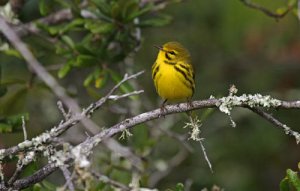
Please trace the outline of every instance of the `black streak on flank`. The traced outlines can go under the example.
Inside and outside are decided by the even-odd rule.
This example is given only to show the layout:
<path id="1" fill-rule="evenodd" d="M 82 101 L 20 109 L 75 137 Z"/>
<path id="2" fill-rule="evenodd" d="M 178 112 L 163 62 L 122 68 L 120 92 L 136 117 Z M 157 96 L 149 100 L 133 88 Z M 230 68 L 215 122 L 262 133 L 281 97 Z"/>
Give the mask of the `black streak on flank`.
<path id="1" fill-rule="evenodd" d="M 191 87 L 193 90 L 193 84 L 192 80 L 188 78 L 188 77 L 183 70 L 179 68 L 176 66 L 174 66 L 175 70 L 182 74 L 186 81 L 188 81 L 190 84 L 189 89 Z"/>
<path id="2" fill-rule="evenodd" d="M 153 73 L 153 78 L 154 80 L 159 70 L 159 65 L 157 66 L 156 67 Z"/>

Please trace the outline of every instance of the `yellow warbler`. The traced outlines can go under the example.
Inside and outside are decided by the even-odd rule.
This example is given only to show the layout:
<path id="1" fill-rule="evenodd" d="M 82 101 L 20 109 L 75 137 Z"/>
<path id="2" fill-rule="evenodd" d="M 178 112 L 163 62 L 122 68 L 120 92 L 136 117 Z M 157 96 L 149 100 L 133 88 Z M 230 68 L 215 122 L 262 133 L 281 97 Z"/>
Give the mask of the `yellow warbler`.
<path id="1" fill-rule="evenodd" d="M 169 100 L 171 101 L 180 100 L 185 100 L 190 101 L 190 100 L 194 93 L 195 85 L 195 79 L 194 70 L 192 65 L 189 51 L 185 48 L 178 42 L 168 42 L 161 46 L 154 46 L 159 49 L 159 52 L 156 60 L 152 67 L 152 76 L 156 90 L 160 97 L 164 99 L 162 106 L 163 109 L 165 103 Z"/>

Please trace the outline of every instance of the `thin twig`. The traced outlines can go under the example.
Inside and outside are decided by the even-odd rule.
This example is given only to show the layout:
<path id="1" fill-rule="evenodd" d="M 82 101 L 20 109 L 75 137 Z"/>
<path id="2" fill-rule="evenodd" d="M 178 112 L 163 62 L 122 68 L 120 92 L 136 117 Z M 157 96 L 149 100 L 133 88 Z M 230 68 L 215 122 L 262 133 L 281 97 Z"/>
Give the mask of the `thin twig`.
<path id="1" fill-rule="evenodd" d="M 96 109 L 99 109 L 109 98 L 116 90 L 117 89 L 125 82 L 131 79 L 135 78 L 144 73 L 144 71 L 141 71 L 137 73 L 132 75 L 125 74 L 122 80 L 117 84 L 102 98 L 96 102 L 92 104 L 86 109 L 85 110 L 86 115 L 88 115 Z M 127 94 L 127 96 L 121 96 L 120 98 L 131 96 L 131 94 Z M 139 90 L 142 91 L 144 90 Z M 138 92 L 141 93 L 143 92 Z"/>
<path id="2" fill-rule="evenodd" d="M 49 74 L 47 70 L 43 67 L 33 55 L 24 42 L 22 42 L 15 32 L 6 22 L 2 16 L 0 16 L 0 29 L 5 36 L 14 46 L 21 54 L 27 63 L 30 69 L 35 72 L 35 74 L 47 84 L 59 99 L 63 101 L 68 107 L 70 109 L 74 111 L 80 111 L 80 109 L 77 103 L 70 97 L 69 97 L 64 88 L 63 88 L 59 85 L 54 77 Z"/>
<path id="3" fill-rule="evenodd" d="M 300 20 L 300 0 L 298 0 L 297 5 L 297 15 L 299 22 Z"/>
<path id="4" fill-rule="evenodd" d="M 125 97 L 129 97 L 134 95 L 138 95 L 139 94 L 144 93 L 144 90 L 137 90 L 139 91 L 135 91 L 120 95 L 111 95 L 107 98 L 111 100 L 116 101 L 120 99 Z"/>
<path id="5" fill-rule="evenodd" d="M 71 174 L 69 170 L 68 171 L 67 167 L 63 166 L 61 166 L 59 167 L 63 174 L 65 178 L 66 182 L 67 183 L 65 183 L 67 187 L 68 187 L 70 191 L 74 191 L 75 190 L 72 180 Z"/>
<path id="6" fill-rule="evenodd" d="M 22 163 L 22 161 L 20 158 L 16 166 L 17 167 L 14 173 L 10 179 L 9 180 L 7 184 L 10 185 L 12 185 L 17 179 L 20 175 L 24 167 Z"/>
<path id="7" fill-rule="evenodd" d="M 110 128 L 112 131 L 107 136 L 112 136 L 117 133 L 122 131 L 126 128 L 130 128 L 141 123 L 155 119 L 161 116 L 161 109 L 156 109 L 154 110 L 140 114 L 132 118 L 127 119 L 121 122 Z M 193 110 L 205 108 L 215 108 L 220 104 L 220 99 L 209 99 L 205 100 L 201 100 L 193 101 L 191 106 L 189 106 L 185 103 L 176 104 L 172 105 L 167 105 L 165 114 L 168 115 L 175 113 L 184 112 Z M 67 121 L 57 127 L 57 131 L 54 131 L 55 135 L 52 136 L 56 137 L 61 135 L 64 131 L 78 123 L 81 120 L 87 116 L 81 114 L 73 116 Z M 27 148 L 28 147 L 21 148 L 18 146 L 13 146 L 13 147 L 5 149 L 0 150 L 1 158 L 0 156 L 0 161 L 7 157 L 19 152 Z M 300 101 L 281 101 L 281 104 L 275 108 L 288 109 L 300 109 Z M 89 114 L 93 110 L 97 109 L 96 103 L 89 105 Z M 99 133 L 98 136 L 102 136 L 108 133 L 106 128 L 106 131 Z M 248 105 L 242 104 L 239 106 L 234 107 L 245 107 Z M 122 127 L 121 130 L 117 128 Z M 109 94 L 106 95 L 109 97 Z"/>
<path id="8" fill-rule="evenodd" d="M 87 147 L 91 150 L 102 141 L 119 133 L 125 130 L 133 127 L 137 125 L 160 117 L 161 115 L 161 109 L 159 108 L 157 109 L 140 114 L 131 118 L 126 119 L 115 125 L 109 128 L 102 131 L 96 135 L 79 144 L 79 145 L 75 147 L 80 147 L 84 148 Z M 169 105 L 165 106 L 166 110 L 164 114 L 169 115 L 173 113 L 185 112 L 197 109 L 217 107 L 217 105 L 220 105 L 220 99 L 209 99 L 207 100 L 193 101 L 191 105 L 184 103 Z M 46 165 L 43 169 L 39 170 L 31 176 L 15 181 L 13 188 L 15 189 L 19 189 L 27 187 L 43 179 L 57 169 L 56 165 L 52 163 Z M 300 102 L 296 101 L 292 101 L 293 104 L 286 104 L 289 102 L 281 102 L 285 104 L 278 105 L 278 108 L 288 108 L 292 107 L 295 108 Z M 233 107 L 246 107 L 246 103 L 242 103 L 240 105 L 236 105 Z M 6 155 L 12 151 L 2 150 L 2 155 Z M 71 162 L 73 158 L 70 158 L 65 161 L 67 162 Z M 75 121 L 72 121 L 73 124 Z"/>
<path id="9" fill-rule="evenodd" d="M 260 5 L 252 2 L 249 0 L 239 0 L 247 6 L 251 8 L 256 9 L 271 17 L 275 18 L 277 20 L 282 18 L 288 14 L 286 13 L 288 13 L 292 10 L 293 6 L 292 5 L 288 5 L 287 9 L 282 13 L 278 14 L 280 13 L 275 13 Z"/>
<path id="10" fill-rule="evenodd" d="M 204 146 L 202 141 L 205 141 L 202 139 L 200 140 L 199 140 L 203 154 L 208 165 L 210 169 L 211 173 L 213 173 L 212 165 L 210 161 L 206 152 L 206 150 Z"/>
<path id="11" fill-rule="evenodd" d="M 66 120 L 68 120 L 69 119 L 71 115 L 69 114 L 72 112 L 69 112 L 67 113 L 64 108 L 63 105 L 64 104 L 60 101 L 58 101 L 57 104 L 58 108 L 61 112 L 65 119 Z"/>
<path id="12" fill-rule="evenodd" d="M 28 140 L 27 139 L 27 136 L 26 125 L 24 116 L 22 116 L 22 126 L 24 137 L 24 141 Z"/>
<path id="13" fill-rule="evenodd" d="M 285 134 L 291 135 L 291 136 L 295 137 L 297 144 L 299 143 L 300 139 L 300 134 L 298 132 L 294 131 L 289 127 L 285 124 L 284 124 L 275 118 L 270 114 L 266 112 L 259 108 L 256 108 L 246 107 L 255 113 L 262 117 L 276 126 L 284 130 Z"/>
<path id="14" fill-rule="evenodd" d="M 132 190 L 129 187 L 121 183 L 111 179 L 111 178 L 108 177 L 104 175 L 99 172 L 91 171 L 91 173 L 97 180 L 98 178 L 98 180 L 111 185 L 117 188 L 121 188 L 119 189 L 126 191 Z"/>
<path id="15" fill-rule="evenodd" d="M 61 123 L 56 127 L 55 126 L 55 130 L 50 131 L 50 138 L 48 134 L 46 135 L 47 139 L 43 139 L 43 143 L 51 142 L 52 138 L 54 138 L 60 135 L 71 127 L 75 125 L 79 122 L 88 117 L 96 110 L 104 104 L 109 97 L 120 85 L 128 80 L 132 79 L 137 77 L 143 73 L 143 71 L 142 71 L 135 74 L 129 76 L 125 75 L 122 81 L 114 86 L 111 91 L 108 92 L 104 98 L 102 98 L 98 101 L 92 104 L 81 112 L 80 114 L 75 114 L 71 116 L 68 120 Z M 25 144 L 19 143 L 21 144 L 18 144 L 18 146 L 14 146 L 10 148 L 0 150 L 1 158 L 0 156 L 0 161 L 7 157 L 22 151 L 31 146 L 31 144 Z M 41 136 L 45 136 L 42 134 L 32 139 L 31 142 Z M 92 123 L 87 125 L 93 126 L 91 125 L 95 126 L 96 125 L 92 122 Z M 19 145 L 24 145 L 21 148 Z M 86 123 L 90 121 L 92 121 L 91 120 L 87 121 L 86 122 Z M 124 96 L 121 98 L 125 98 Z M 130 96 L 130 94 L 127 95 Z"/>

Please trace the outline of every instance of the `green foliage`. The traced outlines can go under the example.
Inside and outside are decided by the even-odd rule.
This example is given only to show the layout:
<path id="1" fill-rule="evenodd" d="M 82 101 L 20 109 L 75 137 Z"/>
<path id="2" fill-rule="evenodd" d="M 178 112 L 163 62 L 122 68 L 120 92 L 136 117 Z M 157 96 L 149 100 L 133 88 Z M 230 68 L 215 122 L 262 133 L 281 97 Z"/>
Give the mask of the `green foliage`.
<path id="1" fill-rule="evenodd" d="M 0 133 L 7 133 L 16 132 L 22 130 L 22 116 L 24 117 L 25 121 L 25 122 L 29 120 L 29 114 L 27 113 L 22 113 L 24 114 L 19 114 L 6 117 L 4 117 L 0 118 Z"/>
<path id="2" fill-rule="evenodd" d="M 56 51 L 65 61 L 65 63 L 58 72 L 58 77 L 63 78 L 74 68 L 91 68 L 91 72 L 87 76 L 84 82 L 84 86 L 88 86 L 94 84 L 96 88 L 100 88 L 106 83 L 101 76 L 106 76 L 108 71 L 110 75 L 115 82 L 116 74 L 110 71 L 116 69 L 115 64 L 124 60 L 124 58 L 138 46 L 141 40 L 135 34 L 139 27 L 151 27 L 164 26 L 170 22 L 170 16 L 158 14 L 152 16 L 152 12 L 155 10 L 155 6 L 152 2 L 147 3 L 141 7 L 138 0 L 93 0 L 88 3 L 85 10 L 92 16 L 84 18 L 80 12 L 82 5 L 73 1 L 67 1 L 62 5 L 59 3 L 50 6 L 50 2 L 44 0 L 40 2 L 40 12 L 43 16 L 48 13 L 50 8 L 60 6 L 71 9 L 75 14 L 71 22 L 58 24 L 49 26 L 42 23 L 38 23 L 39 28 L 46 32 L 49 36 L 59 39 L 55 46 Z M 126 93 L 130 89 L 128 85 L 123 85 L 122 90 Z M 112 70 L 105 70 L 103 69 L 108 67 Z"/>
<path id="3" fill-rule="evenodd" d="M 242 93 L 255 93 L 272 94 L 284 99 L 299 99 L 299 93 L 299 47 L 298 20 L 289 18 L 291 14 L 277 22 L 260 12 L 244 6 L 238 1 L 187 1 L 178 6 L 170 7 L 168 14 L 162 12 L 165 5 L 158 7 L 153 3 L 141 4 L 147 1 L 129 0 L 89 0 L 83 7 L 78 0 L 40 0 L 38 5 L 39 13 L 34 15 L 46 16 L 64 8 L 71 9 L 73 17 L 70 21 L 48 24 L 36 23 L 42 33 L 22 37 L 39 61 L 54 75 L 59 76 L 59 83 L 65 85 L 67 91 L 83 106 L 91 102 L 78 84 L 82 83 L 88 94 L 94 99 L 98 99 L 110 88 L 105 86 L 119 82 L 125 73 L 144 68 L 147 73 L 137 81 L 137 86 L 146 91 L 139 106 L 141 112 L 159 107 L 158 98 L 153 87 L 150 70 L 157 51 L 151 45 L 172 40 L 183 42 L 190 49 L 197 71 L 196 75 L 197 85 L 194 99 L 200 99 L 214 95 L 218 97 L 227 94 L 229 85 L 235 83 Z M 244 110 L 233 111 L 233 116 L 238 128 L 226 128 L 230 125 L 228 118 L 214 109 L 199 111 L 203 124 L 201 136 L 205 138 L 205 145 L 210 159 L 216 172 L 211 175 L 204 160 L 200 146 L 187 141 L 188 144 L 192 144 L 194 151 L 155 186 L 159 191 L 171 186 L 171 190 L 183 190 L 183 185 L 177 182 L 188 178 L 192 180 L 191 190 L 200 190 L 206 185 L 221 183 L 228 190 L 270 190 L 276 183 L 264 180 L 266 175 L 275 180 L 282 176 L 282 160 L 290 162 L 291 158 L 275 158 L 288 150 L 295 154 L 299 149 L 291 144 L 283 144 L 287 139 L 281 131 L 272 130 L 271 125 Z M 58 112 L 55 103 L 57 99 L 47 91 L 47 95 L 42 97 L 37 93 L 42 82 L 34 76 L 32 88 L 29 84 L 31 74 L 22 57 L 14 48 L 8 47 L 1 52 L 0 71 L 6 64 L 10 70 L 3 68 L 0 80 L 0 94 L 1 132 L 19 132 L 19 139 L 23 140 L 20 121 L 13 123 L 8 118 L 24 111 L 30 113 L 32 127 L 28 127 L 29 137 L 57 124 L 48 120 Z M 141 124 L 131 130 L 133 136 L 120 142 L 130 148 L 132 152 L 142 158 L 145 168 L 140 184 L 146 187 L 153 172 L 157 171 L 157 160 L 167 165 L 173 158 L 177 150 L 181 149 L 181 145 L 158 131 L 155 127 L 159 126 L 183 136 L 187 131 L 181 127 L 187 122 L 178 115 L 175 120 L 169 120 L 170 115 L 153 122 L 153 128 L 149 128 L 147 124 Z M 128 185 L 131 179 L 132 165 L 125 159 L 112 153 L 102 147 L 94 150 L 93 157 L 97 158 L 95 167 L 109 177 L 124 184 Z M 94 119 L 102 126 L 108 127 L 134 114 L 125 102 L 109 103 L 94 115 Z M 263 2 L 265 7 L 277 13 L 281 13 L 288 9 L 287 2 L 294 5 L 296 0 L 291 0 L 283 2 L 268 0 Z M 294 128 L 299 124 L 298 112 L 276 111 L 280 119 Z M 280 186 L 282 190 L 295 190 L 299 179 L 296 173 L 290 170 Z M 112 186 L 97 180 L 92 183 L 91 190 L 113 190 Z M 123 64 L 124 58 L 132 55 L 142 40 L 142 49 L 133 58 L 137 61 L 132 65 Z M 55 190 L 53 185 L 42 182 L 27 190 Z M 122 86 L 122 93 L 134 90 L 128 83 Z M 175 17 L 173 24 L 158 30 L 154 28 L 168 24 L 172 19 L 169 14 Z M 12 135 L 3 135 L 0 141 L 6 144 Z M 53 183 L 58 184 L 56 177 L 52 177 Z M 81 14 L 84 9 L 89 17 Z M 141 28 L 141 37 L 136 36 Z M 22 64 L 17 66 L 16 59 Z M 41 106 L 42 111 L 35 107 Z M 28 10 L 26 14 L 33 15 Z M 11 57 L 15 58 L 12 62 Z"/>
<path id="4" fill-rule="evenodd" d="M 299 171 L 294 171 L 290 169 L 287 169 L 286 174 L 287 174 L 285 178 L 280 182 L 280 191 L 300 191 L 300 184 Z"/>
<path id="5" fill-rule="evenodd" d="M 166 189 L 166 191 L 184 191 L 184 185 L 181 183 L 177 183 L 175 189 L 174 190 L 172 189 Z"/>
<path id="6" fill-rule="evenodd" d="M 0 66 L 0 97 L 4 96 L 7 92 L 7 87 L 1 83 L 2 72 L 1 65 Z"/>

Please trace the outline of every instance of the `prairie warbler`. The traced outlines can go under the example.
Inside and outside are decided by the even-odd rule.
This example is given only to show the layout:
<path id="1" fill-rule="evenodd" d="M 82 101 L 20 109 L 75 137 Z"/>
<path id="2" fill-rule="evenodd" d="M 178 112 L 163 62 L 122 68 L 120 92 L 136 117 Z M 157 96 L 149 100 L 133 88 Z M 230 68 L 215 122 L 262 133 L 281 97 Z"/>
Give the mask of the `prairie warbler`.
<path id="1" fill-rule="evenodd" d="M 186 100 L 189 102 L 194 93 L 195 85 L 195 78 L 193 66 L 192 67 L 189 51 L 185 48 L 178 42 L 168 42 L 161 46 L 154 46 L 159 49 L 159 52 L 156 60 L 152 67 L 152 76 L 156 90 L 160 97 L 164 99 L 162 106 L 163 109 L 165 103 L 169 100 L 172 101 Z"/>

